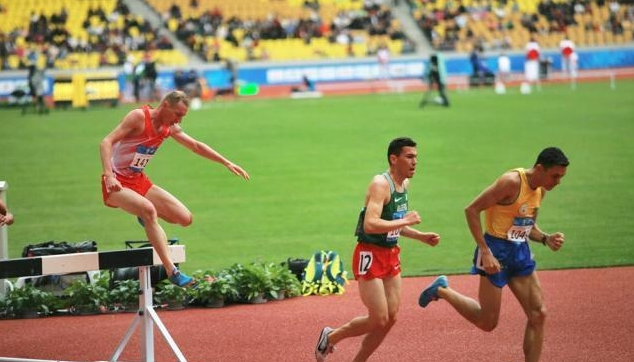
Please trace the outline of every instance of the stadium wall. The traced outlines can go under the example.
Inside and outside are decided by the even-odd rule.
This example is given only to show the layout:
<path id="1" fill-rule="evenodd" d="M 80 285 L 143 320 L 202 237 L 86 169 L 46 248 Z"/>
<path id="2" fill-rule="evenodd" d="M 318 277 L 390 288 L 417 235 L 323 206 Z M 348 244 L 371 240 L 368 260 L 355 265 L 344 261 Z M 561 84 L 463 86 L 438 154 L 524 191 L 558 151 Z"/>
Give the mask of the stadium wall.
<path id="1" fill-rule="evenodd" d="M 254 85 L 263 90 L 268 87 L 290 89 L 291 86 L 301 83 L 302 76 L 306 75 L 317 84 L 318 89 L 322 86 L 333 88 L 346 88 L 346 84 L 365 82 L 379 78 L 380 70 L 375 58 L 282 63 L 260 62 L 238 64 L 237 73 L 238 83 L 245 85 Z M 602 70 L 616 68 L 634 68 L 634 45 L 620 47 L 588 48 L 579 50 L 579 70 Z M 414 56 L 393 57 L 389 65 L 390 79 L 413 80 L 420 79 L 428 65 L 428 59 Z M 222 64 L 210 64 L 194 68 L 212 90 L 230 87 L 230 74 Z M 0 98 L 6 100 L 15 89 L 27 87 L 26 71 L 0 72 Z M 446 69 L 449 77 L 455 79 L 466 77 L 472 73 L 468 54 L 445 54 Z M 54 80 L 84 71 L 64 71 L 48 70 L 45 84 L 47 96 L 52 96 Z M 159 69 L 158 86 L 163 90 L 174 89 L 174 68 Z M 107 68 L 87 71 L 84 73 L 107 72 L 116 74 L 120 91 L 125 93 L 127 85 L 121 68 Z M 523 73 L 525 55 L 521 52 L 507 53 L 511 60 L 512 72 Z M 557 50 L 543 51 L 543 58 L 550 60 L 552 70 L 561 70 L 561 56 Z M 482 59 L 493 72 L 497 71 L 497 58 L 499 53 L 485 53 Z"/>

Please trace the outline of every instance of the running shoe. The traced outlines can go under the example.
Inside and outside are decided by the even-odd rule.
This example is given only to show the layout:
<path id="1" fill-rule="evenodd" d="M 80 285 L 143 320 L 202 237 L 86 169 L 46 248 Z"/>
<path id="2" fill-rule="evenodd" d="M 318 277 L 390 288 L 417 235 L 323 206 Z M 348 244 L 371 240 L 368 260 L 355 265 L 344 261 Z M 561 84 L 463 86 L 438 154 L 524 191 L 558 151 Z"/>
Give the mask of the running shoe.
<path id="1" fill-rule="evenodd" d="M 177 269 L 175 268 L 173 273 L 169 278 L 170 282 L 180 287 L 184 287 L 187 286 L 192 283 L 193 279 L 193 278 L 189 276 L 184 274 Z"/>
<path id="2" fill-rule="evenodd" d="M 326 359 L 329 353 L 332 353 L 334 347 L 328 342 L 328 335 L 334 330 L 329 327 L 325 327 L 321 332 L 317 345 L 315 349 L 315 356 L 317 362 L 324 362 Z"/>
<path id="3" fill-rule="evenodd" d="M 418 302 L 420 306 L 424 308 L 432 301 L 439 299 L 438 294 L 438 288 L 440 287 L 447 288 L 449 283 L 447 278 L 443 274 L 434 280 L 434 282 L 429 285 L 420 295 Z"/>

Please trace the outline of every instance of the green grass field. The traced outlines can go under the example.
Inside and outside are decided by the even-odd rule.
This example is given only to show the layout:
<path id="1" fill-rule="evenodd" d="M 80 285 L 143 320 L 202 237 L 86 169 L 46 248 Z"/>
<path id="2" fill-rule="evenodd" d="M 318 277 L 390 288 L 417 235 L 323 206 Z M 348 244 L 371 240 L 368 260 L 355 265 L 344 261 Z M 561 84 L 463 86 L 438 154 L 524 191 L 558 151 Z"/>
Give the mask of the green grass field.
<path id="1" fill-rule="evenodd" d="M 567 241 L 561 252 L 554 253 L 533 242 L 532 247 L 541 269 L 634 265 L 634 248 L 631 243 L 634 172 L 632 167 L 634 124 L 634 81 L 618 81 L 616 90 L 611 90 L 606 82 L 580 84 L 575 92 L 565 85 L 545 85 L 541 91 L 525 97 L 512 88 L 505 96 L 495 96 L 491 89 L 450 92 L 452 108 L 430 106 L 422 110 L 417 107 L 420 94 L 380 94 L 305 100 L 239 100 L 205 104 L 205 110 L 190 111 L 183 124 L 186 132 L 207 143 L 250 172 L 252 179 L 246 183 L 223 168 L 191 153 L 172 141 L 167 141 L 146 170 L 152 180 L 181 199 L 194 214 L 194 222 L 189 228 L 163 224 L 169 237 L 178 237 L 189 251 L 183 269 L 224 268 L 236 262 L 281 261 L 289 257 L 307 257 L 321 248 L 338 250 L 348 263 L 355 241 L 352 233 L 371 177 L 387 168 L 386 147 L 392 137 L 409 135 L 419 143 L 419 166 L 410 188 L 411 207 L 422 215 L 421 229 L 439 232 L 443 239 L 435 249 L 405 238 L 401 240 L 404 275 L 467 272 L 474 244 L 467 230 L 462 208 L 507 168 L 531 166 L 541 148 L 553 145 L 563 148 L 572 162 L 561 185 L 546 196 L 538 223 L 547 232 L 564 231 Z M 25 115 L 16 109 L 0 110 L 0 180 L 9 181 L 8 202 L 17 220 L 8 230 L 10 257 L 18 257 L 24 245 L 50 240 L 74 242 L 84 240 L 96 240 L 100 250 L 122 249 L 124 240 L 141 240 L 146 238 L 135 217 L 101 204 L 99 143 L 131 107 L 127 105 L 112 109 L 96 107 L 88 110 L 54 110 L 49 116 Z"/>

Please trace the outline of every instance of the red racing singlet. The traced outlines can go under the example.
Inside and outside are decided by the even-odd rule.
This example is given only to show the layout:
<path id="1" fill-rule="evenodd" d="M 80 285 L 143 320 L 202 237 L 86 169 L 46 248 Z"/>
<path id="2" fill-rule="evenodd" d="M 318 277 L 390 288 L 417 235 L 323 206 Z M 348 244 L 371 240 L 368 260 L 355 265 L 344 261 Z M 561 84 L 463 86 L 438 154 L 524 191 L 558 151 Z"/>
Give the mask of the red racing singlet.
<path id="1" fill-rule="evenodd" d="M 153 127 L 150 116 L 150 107 L 146 105 L 142 107 L 145 117 L 145 124 L 144 131 L 140 135 L 127 137 L 115 144 L 113 148 L 112 161 L 113 169 L 117 174 L 130 177 L 142 172 L 156 152 L 158 148 L 166 138 L 170 136 L 171 130 L 169 127 L 161 126 L 157 133 Z"/>

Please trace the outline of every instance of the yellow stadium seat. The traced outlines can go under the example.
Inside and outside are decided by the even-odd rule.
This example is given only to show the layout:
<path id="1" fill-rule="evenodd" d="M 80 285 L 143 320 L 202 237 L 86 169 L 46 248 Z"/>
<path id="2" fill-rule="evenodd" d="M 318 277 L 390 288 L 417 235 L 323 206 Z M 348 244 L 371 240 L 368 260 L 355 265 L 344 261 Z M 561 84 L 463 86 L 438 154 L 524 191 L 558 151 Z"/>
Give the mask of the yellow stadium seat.
<path id="1" fill-rule="evenodd" d="M 7 62 L 9 69 L 18 69 L 20 64 L 20 60 L 18 56 L 16 55 L 9 55 L 7 59 Z"/>

